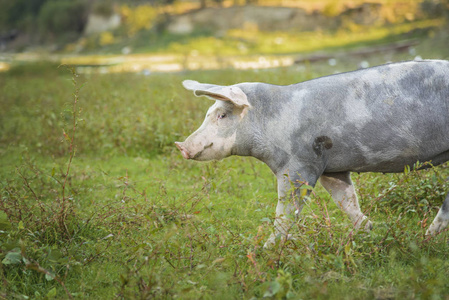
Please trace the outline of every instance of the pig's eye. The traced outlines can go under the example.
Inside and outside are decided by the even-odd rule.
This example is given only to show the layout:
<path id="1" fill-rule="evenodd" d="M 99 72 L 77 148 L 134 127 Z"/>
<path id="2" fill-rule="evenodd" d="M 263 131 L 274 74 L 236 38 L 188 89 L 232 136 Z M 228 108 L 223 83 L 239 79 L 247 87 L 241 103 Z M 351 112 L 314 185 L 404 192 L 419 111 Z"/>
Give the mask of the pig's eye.
<path id="1" fill-rule="evenodd" d="M 222 119 L 226 117 L 226 115 L 227 114 L 223 113 L 218 115 L 218 119 Z"/>

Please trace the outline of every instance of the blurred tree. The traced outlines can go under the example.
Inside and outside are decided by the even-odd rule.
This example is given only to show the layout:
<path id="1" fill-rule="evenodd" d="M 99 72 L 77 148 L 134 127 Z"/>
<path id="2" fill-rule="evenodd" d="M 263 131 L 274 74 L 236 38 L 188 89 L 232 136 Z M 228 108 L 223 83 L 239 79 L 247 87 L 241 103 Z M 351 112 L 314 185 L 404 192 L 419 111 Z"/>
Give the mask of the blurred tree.
<path id="1" fill-rule="evenodd" d="M 55 1 L 47 1 L 42 7 L 39 14 L 39 30 L 44 40 L 62 37 L 64 35 L 80 35 L 83 31 L 87 21 L 88 9 L 89 7 L 87 2 L 82 0 L 57 0 Z"/>
<path id="2" fill-rule="evenodd" d="M 443 7 L 444 13 L 444 17 L 445 15 L 446 19 L 449 19 L 449 0 L 442 0 Z"/>
<path id="3" fill-rule="evenodd" d="M 435 17 L 440 17 L 445 16 L 443 17 L 449 18 L 449 0 L 424 0 L 421 4 L 421 8 L 422 12 L 426 14 L 427 16 L 432 18 Z"/>
<path id="4" fill-rule="evenodd" d="M 19 29 L 24 30 L 28 29 L 27 27 L 31 26 L 39 12 L 42 6 L 47 0 L 13 0 L 15 1 L 7 0 L 0 0 L 0 28 L 3 30 Z"/>
<path id="5" fill-rule="evenodd" d="M 105 17 L 109 17 L 114 14 L 114 3 L 110 0 L 103 0 L 99 1 L 94 1 L 91 5 L 91 12 L 92 12 L 97 15 L 100 15 Z"/>
<path id="6" fill-rule="evenodd" d="M 118 1 L 116 2 L 121 2 L 121 4 L 134 5 L 140 5 L 149 4 L 154 6 L 163 5 L 169 5 L 173 4 L 179 0 L 129 0 L 125 1 L 121 0 L 123 1 Z"/>
<path id="7" fill-rule="evenodd" d="M 158 15 L 157 9 L 149 5 L 138 5 L 133 7 L 127 6 L 129 5 L 123 4 L 120 9 L 122 19 L 127 28 L 128 35 L 132 36 L 141 30 L 146 29 L 150 29 L 154 24 L 157 19 Z"/>
<path id="8" fill-rule="evenodd" d="M 178 0 L 160 0 L 158 1 L 162 3 L 161 4 L 165 5 L 169 5 L 173 4 Z"/>

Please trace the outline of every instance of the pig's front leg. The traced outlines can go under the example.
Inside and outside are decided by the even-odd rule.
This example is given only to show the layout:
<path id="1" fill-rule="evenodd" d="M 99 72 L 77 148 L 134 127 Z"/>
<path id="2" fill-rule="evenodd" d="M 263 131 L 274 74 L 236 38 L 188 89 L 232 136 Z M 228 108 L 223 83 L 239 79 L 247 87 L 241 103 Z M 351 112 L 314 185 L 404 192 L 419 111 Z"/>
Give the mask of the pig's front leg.
<path id="1" fill-rule="evenodd" d="M 278 203 L 276 209 L 276 218 L 274 222 L 275 230 L 266 242 L 263 248 L 271 248 L 276 242 L 276 238 L 279 237 L 282 239 L 287 240 L 292 238 L 292 236 L 289 232 L 297 219 L 302 210 L 304 203 L 301 197 L 300 187 L 304 184 L 306 184 L 314 186 L 318 176 L 303 176 L 301 173 L 283 172 L 277 175 L 278 189 Z"/>

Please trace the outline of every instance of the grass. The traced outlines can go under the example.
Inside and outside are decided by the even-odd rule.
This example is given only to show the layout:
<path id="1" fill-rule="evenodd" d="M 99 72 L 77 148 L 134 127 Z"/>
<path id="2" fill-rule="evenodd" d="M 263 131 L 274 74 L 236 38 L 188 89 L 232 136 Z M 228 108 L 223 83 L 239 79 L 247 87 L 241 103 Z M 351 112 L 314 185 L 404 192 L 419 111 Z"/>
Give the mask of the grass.
<path id="1" fill-rule="evenodd" d="M 172 141 L 181 140 L 199 126 L 210 101 L 196 98 L 180 86 L 185 78 L 224 84 L 246 81 L 263 81 L 278 84 L 288 84 L 332 73 L 337 66 L 340 71 L 356 68 L 357 62 L 348 59 L 331 68 L 325 63 L 262 71 L 242 71 L 228 70 L 143 76 L 136 74 L 115 74 L 74 76 L 63 68 L 47 64 L 13 67 L 11 71 L 0 75 L 0 177 L 1 191 L 0 214 L 0 297 L 7 299 L 49 298 L 136 299 L 158 298 L 207 299 L 309 298 L 326 299 L 449 299 L 448 232 L 429 239 L 423 236 L 442 202 L 449 186 L 445 179 L 449 173 L 449 165 L 403 175 L 353 174 L 363 210 L 370 215 L 375 227 L 371 233 L 353 233 L 351 224 L 320 186 L 316 187 L 295 228 L 297 239 L 264 251 L 262 245 L 272 231 L 277 196 L 275 178 L 267 167 L 255 159 L 234 157 L 219 162 L 199 163 L 182 160 Z M 77 108 L 73 108 L 74 96 L 79 99 Z M 401 54 L 392 60 L 408 58 Z"/>

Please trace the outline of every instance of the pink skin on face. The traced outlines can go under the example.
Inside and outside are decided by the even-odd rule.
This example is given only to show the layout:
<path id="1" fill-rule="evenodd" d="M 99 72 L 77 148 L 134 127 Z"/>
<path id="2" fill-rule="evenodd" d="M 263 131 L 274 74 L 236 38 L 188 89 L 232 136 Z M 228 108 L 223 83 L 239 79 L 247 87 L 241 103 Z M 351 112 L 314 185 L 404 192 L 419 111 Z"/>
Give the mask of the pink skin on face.
<path id="1" fill-rule="evenodd" d="M 188 152 L 182 144 L 184 143 L 179 142 L 175 142 L 176 147 L 181 151 L 182 155 L 185 159 L 190 159 L 190 156 Z"/>

